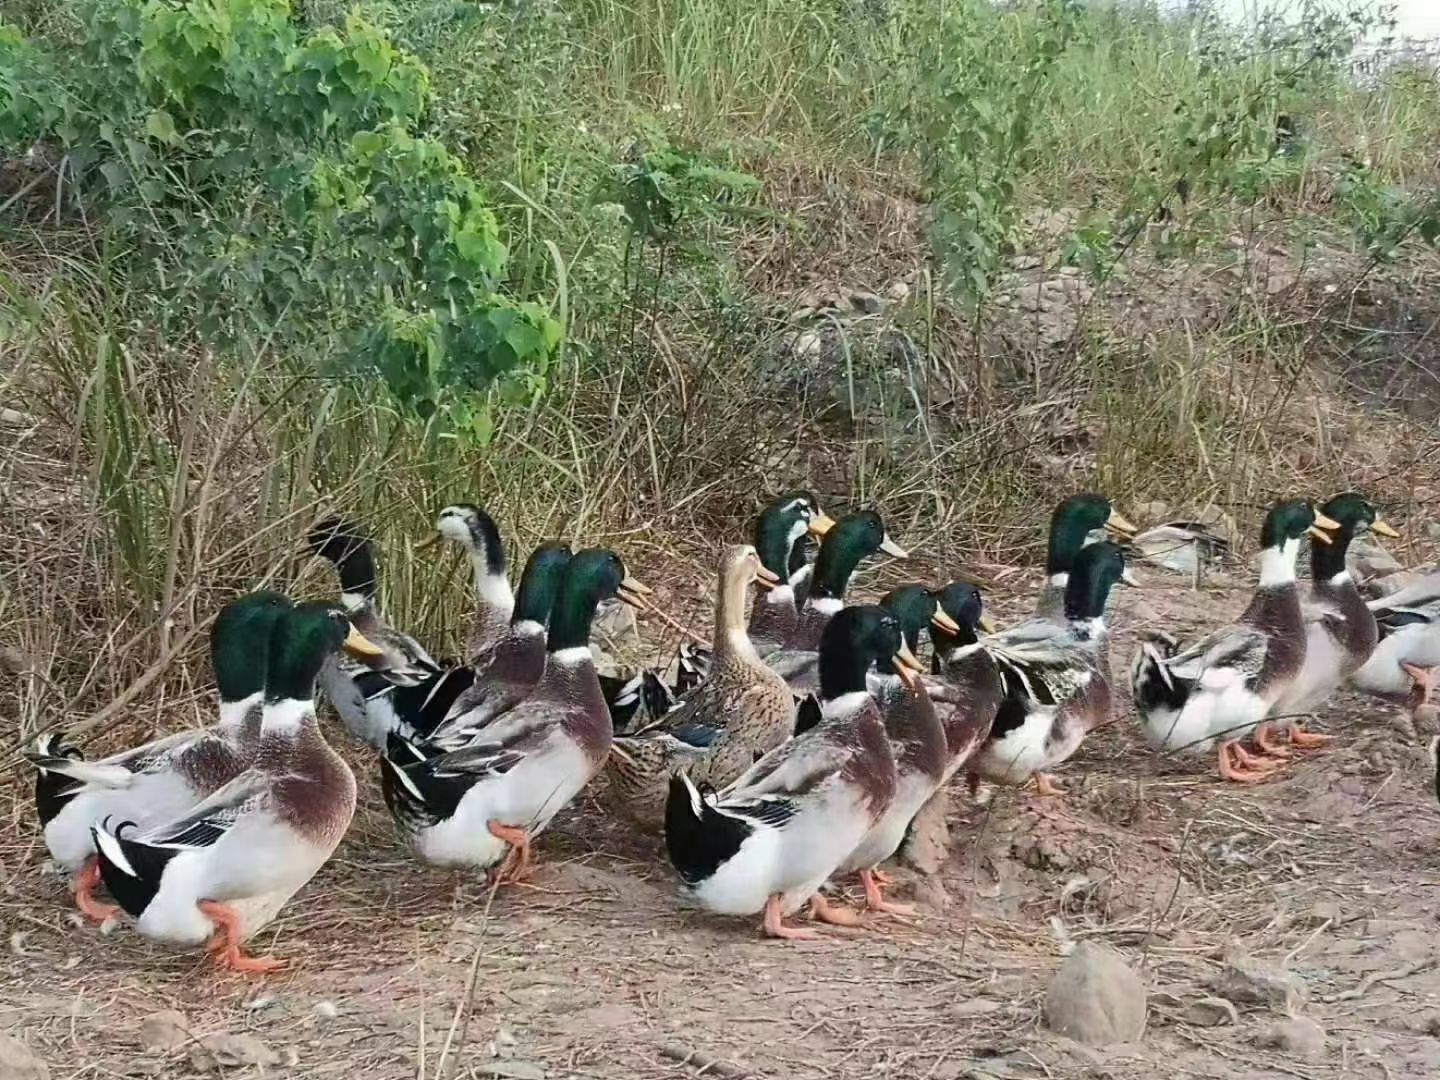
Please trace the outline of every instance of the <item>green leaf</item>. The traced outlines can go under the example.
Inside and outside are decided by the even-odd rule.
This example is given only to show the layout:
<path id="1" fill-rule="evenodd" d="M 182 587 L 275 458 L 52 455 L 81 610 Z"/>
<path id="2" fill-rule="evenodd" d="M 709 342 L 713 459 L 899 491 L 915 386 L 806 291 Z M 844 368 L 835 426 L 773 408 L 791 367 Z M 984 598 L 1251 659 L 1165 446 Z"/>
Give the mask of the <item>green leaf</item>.
<path id="1" fill-rule="evenodd" d="M 153 109 L 146 118 L 145 129 L 148 136 L 158 141 L 171 145 L 176 145 L 181 141 L 172 116 L 166 109 Z"/>

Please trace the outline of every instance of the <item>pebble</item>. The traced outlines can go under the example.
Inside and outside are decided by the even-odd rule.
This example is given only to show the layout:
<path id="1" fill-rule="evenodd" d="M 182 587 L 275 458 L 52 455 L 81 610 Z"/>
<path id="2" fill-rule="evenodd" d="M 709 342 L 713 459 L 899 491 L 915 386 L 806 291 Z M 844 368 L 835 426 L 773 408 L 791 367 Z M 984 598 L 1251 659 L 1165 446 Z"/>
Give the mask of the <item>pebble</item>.
<path id="1" fill-rule="evenodd" d="M 1306 1017 L 1292 1016 L 1265 1029 L 1257 1036 L 1257 1042 L 1262 1046 L 1277 1048 L 1295 1056 L 1312 1059 L 1324 1056 L 1328 1041 L 1325 1030 L 1315 1021 Z"/>

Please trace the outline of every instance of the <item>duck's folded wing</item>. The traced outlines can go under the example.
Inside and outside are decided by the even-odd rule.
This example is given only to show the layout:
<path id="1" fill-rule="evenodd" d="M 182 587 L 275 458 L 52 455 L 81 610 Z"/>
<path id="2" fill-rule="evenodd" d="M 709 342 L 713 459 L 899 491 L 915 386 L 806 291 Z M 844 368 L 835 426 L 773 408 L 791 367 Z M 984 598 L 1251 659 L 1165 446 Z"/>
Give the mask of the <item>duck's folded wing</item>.
<path id="1" fill-rule="evenodd" d="M 769 795 L 791 796 L 805 794 L 844 769 L 854 755 L 852 749 L 824 740 L 823 725 L 787 741 L 761 758 L 722 792 L 722 799 L 727 805 L 733 800 L 757 799 Z"/>
<path id="2" fill-rule="evenodd" d="M 1302 605 L 1302 618 L 1307 627 L 1317 624 L 1323 625 L 1331 634 L 1337 634 L 1343 632 L 1346 622 L 1345 613 L 1333 605 L 1312 601 L 1308 601 Z"/>
<path id="3" fill-rule="evenodd" d="M 179 817 L 161 825 L 153 826 L 131 841 L 151 846 L 174 848 L 202 848 L 212 846 L 246 815 L 261 808 L 268 800 L 270 787 L 278 778 L 254 768 L 241 773 Z"/>
<path id="4" fill-rule="evenodd" d="M 1415 583 L 1386 596 L 1368 602 L 1367 606 L 1378 615 L 1382 612 L 1396 610 L 1433 611 L 1440 608 L 1440 572 L 1428 574 Z"/>
<path id="5" fill-rule="evenodd" d="M 1242 624 L 1237 624 L 1210 635 L 1164 662 L 1171 673 L 1183 679 L 1199 679 L 1205 672 L 1220 668 L 1237 671 L 1248 678 L 1258 673 L 1263 666 L 1269 648 L 1269 637 L 1259 630 Z"/>

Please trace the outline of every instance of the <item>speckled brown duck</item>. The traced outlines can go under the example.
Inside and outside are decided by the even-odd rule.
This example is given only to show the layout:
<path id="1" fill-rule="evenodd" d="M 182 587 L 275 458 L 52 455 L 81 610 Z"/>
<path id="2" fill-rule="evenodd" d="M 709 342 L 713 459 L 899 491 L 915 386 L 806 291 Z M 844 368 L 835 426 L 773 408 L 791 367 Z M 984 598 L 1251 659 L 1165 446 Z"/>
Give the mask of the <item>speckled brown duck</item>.
<path id="1" fill-rule="evenodd" d="M 217 615 L 211 635 L 211 653 L 219 697 L 218 723 L 212 727 L 175 733 L 95 761 L 86 761 L 78 749 L 64 745 L 62 732 L 47 732 L 25 754 L 36 769 L 36 805 L 46 845 L 57 865 L 75 876 L 72 884 L 77 905 L 86 917 L 99 924 L 119 911 L 113 906 L 97 902 L 92 895 L 101 878 L 90 826 L 108 816 L 133 822 L 143 828 L 181 813 L 249 767 L 258 747 L 269 638 L 275 619 L 292 605 L 288 598 L 272 591 L 258 591 L 229 602 Z"/>
<path id="2" fill-rule="evenodd" d="M 1181 651 L 1172 635 L 1156 632 L 1140 644 L 1131 666 L 1132 692 L 1142 731 L 1152 746 L 1169 751 L 1217 749 L 1219 773 L 1230 781 L 1255 782 L 1266 778 L 1280 766 L 1274 761 L 1249 753 L 1240 741 L 1258 729 L 1263 742 L 1265 717 L 1295 682 L 1305 662 L 1307 639 L 1296 582 L 1295 565 L 1300 542 L 1307 533 L 1319 544 L 1332 543 L 1327 529 L 1339 529 L 1338 523 L 1314 510 L 1307 502 L 1297 500 L 1279 503 L 1268 512 L 1261 532 L 1260 581 L 1252 600 L 1240 619 Z"/>
<path id="3" fill-rule="evenodd" d="M 671 781 L 666 810 L 666 847 L 687 896 L 711 912 L 732 915 L 762 914 L 765 934 L 782 938 L 814 938 L 814 931 L 786 926 L 783 919 L 809 903 L 820 918 L 829 910 L 817 896 L 818 888 L 854 850 L 887 809 L 896 792 L 895 764 L 878 706 L 867 690 L 866 674 L 883 658 L 900 656 L 904 646 L 898 623 L 880 607 L 864 606 L 841 610 L 826 625 L 821 645 L 820 678 L 823 716 L 817 724 L 768 753 L 722 793 L 695 783 L 681 770 Z"/>
<path id="4" fill-rule="evenodd" d="M 314 686 L 324 657 L 342 648 L 367 657 L 379 651 L 355 631 L 342 607 L 312 602 L 285 611 L 276 618 L 270 637 L 259 739 L 253 764 L 180 817 L 138 832 L 133 822 L 110 815 L 92 829 L 106 886 L 145 937 L 175 945 L 194 946 L 207 942 L 215 962 L 232 970 L 264 973 L 282 966 L 279 961 L 249 957 L 240 950 L 244 941 L 266 925 L 327 860 L 348 828 L 355 806 L 356 786 L 351 770 L 323 738 L 315 713 Z"/>
<path id="5" fill-rule="evenodd" d="M 1271 710 L 1279 726 L 1288 730 L 1291 743 L 1302 748 L 1325 745 L 1332 737 L 1304 732 L 1297 717 L 1317 707 L 1372 656 L 1380 636 L 1375 619 L 1347 569 L 1346 557 L 1353 538 L 1371 532 L 1395 539 L 1399 534 L 1380 518 L 1375 508 L 1359 494 L 1347 493 L 1330 498 L 1320 509 L 1321 516 L 1338 523 L 1338 528 L 1330 532 L 1331 542 L 1311 544 L 1311 585 L 1300 606 L 1306 627 L 1306 651 L 1300 672 Z M 1267 746 L 1271 753 L 1284 748 Z"/>
<path id="6" fill-rule="evenodd" d="M 727 549 L 720 560 L 717 608 L 710 675 L 691 695 L 649 727 L 615 740 L 606 766 L 607 800 L 614 811 L 650 829 L 662 827 L 670 776 L 679 768 L 685 767 L 694 781 L 724 787 L 788 737 L 793 729 L 794 699 L 785 681 L 759 657 L 745 627 L 745 604 L 752 582 L 774 589 L 782 580 L 763 566 L 754 547 L 739 545 Z"/>

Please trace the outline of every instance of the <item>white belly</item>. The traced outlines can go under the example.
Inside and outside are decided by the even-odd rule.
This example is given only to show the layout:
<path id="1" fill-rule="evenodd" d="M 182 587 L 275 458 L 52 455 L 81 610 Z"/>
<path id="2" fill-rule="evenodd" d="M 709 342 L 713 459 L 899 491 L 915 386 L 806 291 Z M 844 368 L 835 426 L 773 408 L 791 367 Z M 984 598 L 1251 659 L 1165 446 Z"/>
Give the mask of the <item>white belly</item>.
<path id="1" fill-rule="evenodd" d="M 1272 711 L 1276 715 L 1306 712 L 1323 702 L 1345 679 L 1345 668 L 1351 661 L 1324 627 L 1313 623 L 1308 630 L 1305 658 L 1299 674 L 1277 701 Z"/>
<path id="2" fill-rule="evenodd" d="M 1414 682 L 1400 666 L 1402 661 L 1423 668 L 1440 666 L 1440 626 L 1429 624 L 1414 624 L 1400 629 L 1381 640 L 1367 662 L 1351 676 L 1351 682 L 1357 687 L 1368 692 L 1396 696 L 1409 694 Z"/>
<path id="3" fill-rule="evenodd" d="M 508 844 L 489 833 L 489 821 L 525 830 L 532 838 L 542 832 L 550 820 L 584 788 L 595 771 L 587 755 L 557 728 L 545 745 L 504 774 L 481 780 L 466 793 L 452 818 L 421 830 L 414 839 L 415 851 L 424 861 L 439 866 L 467 866 L 485 869 L 498 863 L 508 850 Z"/>
<path id="4" fill-rule="evenodd" d="M 900 779 L 894 799 L 879 821 L 866 832 L 860 843 L 836 871 L 842 873 L 872 869 L 893 855 L 900 845 L 910 822 L 939 787 L 932 778 L 924 774 L 911 774 Z"/>
<path id="5" fill-rule="evenodd" d="M 975 757 L 972 770 L 991 783 L 1019 786 L 1036 774 L 1069 759 L 1083 739 L 1083 731 L 1078 724 L 1065 738 L 1050 743 L 1049 738 L 1058 712 L 1053 707 L 1032 712 L 1020 726 L 1006 733 L 1002 737 L 990 739 Z"/>
<path id="6" fill-rule="evenodd" d="M 213 923 L 197 908 L 201 900 L 219 901 L 235 909 L 242 922 L 241 940 L 250 936 L 275 917 L 284 904 L 312 878 L 335 848 L 314 845 L 268 817 L 240 821 L 212 847 L 179 853 L 166 865 L 159 890 L 135 924 L 141 935 L 171 944 L 190 946 L 202 944 L 213 933 Z"/>
<path id="7" fill-rule="evenodd" d="M 711 876 L 690 891 L 697 901 L 712 912 L 730 915 L 746 915 L 760 912 L 771 895 L 780 894 L 782 914 L 792 914 L 810 899 L 846 856 L 857 846 L 875 821 L 869 814 L 856 808 L 846 789 L 832 782 L 830 790 L 817 803 L 810 803 L 781 830 L 759 827 L 741 846 L 738 852 Z"/>

